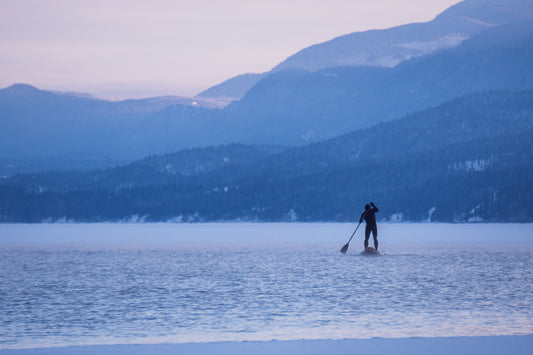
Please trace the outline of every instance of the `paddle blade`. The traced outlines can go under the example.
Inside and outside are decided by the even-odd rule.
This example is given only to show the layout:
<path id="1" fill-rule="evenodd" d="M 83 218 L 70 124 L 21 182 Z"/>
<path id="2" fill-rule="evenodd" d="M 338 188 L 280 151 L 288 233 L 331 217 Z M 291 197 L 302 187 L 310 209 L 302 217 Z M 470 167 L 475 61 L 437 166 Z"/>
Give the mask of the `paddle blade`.
<path id="1" fill-rule="evenodd" d="M 343 255 L 344 254 L 347 252 L 349 245 L 349 243 L 345 244 L 341 249 L 340 251 Z"/>

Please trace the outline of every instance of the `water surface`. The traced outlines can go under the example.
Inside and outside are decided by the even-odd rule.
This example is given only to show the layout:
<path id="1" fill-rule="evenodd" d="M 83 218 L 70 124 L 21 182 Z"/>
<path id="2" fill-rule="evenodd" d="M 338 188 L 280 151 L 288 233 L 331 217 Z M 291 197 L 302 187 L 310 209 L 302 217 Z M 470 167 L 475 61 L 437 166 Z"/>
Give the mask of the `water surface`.
<path id="1" fill-rule="evenodd" d="M 385 255 L 378 257 L 361 256 L 361 235 L 357 235 L 345 256 L 338 251 L 351 235 L 353 226 L 346 224 L 297 224 L 111 225 L 0 225 L 0 348 L 10 348 L 91 344 L 181 342 L 201 342 L 225 340 L 329 339 L 383 337 L 533 334 L 532 225 L 382 225 L 380 229 L 380 248 Z"/>

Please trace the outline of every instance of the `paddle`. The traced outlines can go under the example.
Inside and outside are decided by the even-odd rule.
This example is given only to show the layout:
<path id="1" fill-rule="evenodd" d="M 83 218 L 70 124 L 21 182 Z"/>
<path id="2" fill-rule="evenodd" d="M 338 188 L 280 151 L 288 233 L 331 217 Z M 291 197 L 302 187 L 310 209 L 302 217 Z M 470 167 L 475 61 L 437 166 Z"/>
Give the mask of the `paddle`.
<path id="1" fill-rule="evenodd" d="M 350 242 L 358 229 L 362 222 L 359 222 L 359 223 L 354 231 L 351 236 L 348 242 L 341 248 L 340 252 L 343 254 L 345 254 L 347 252 L 349 245 Z"/>

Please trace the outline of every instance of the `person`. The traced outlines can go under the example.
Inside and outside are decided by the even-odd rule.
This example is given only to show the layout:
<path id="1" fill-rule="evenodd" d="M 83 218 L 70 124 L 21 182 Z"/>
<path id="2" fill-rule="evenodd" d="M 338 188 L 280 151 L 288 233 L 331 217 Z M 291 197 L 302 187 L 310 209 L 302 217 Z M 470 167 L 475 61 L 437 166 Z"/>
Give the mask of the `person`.
<path id="1" fill-rule="evenodd" d="M 363 219 L 364 219 L 366 223 L 365 236 L 364 244 L 365 250 L 368 246 L 368 242 L 371 231 L 372 232 L 374 243 L 374 247 L 377 252 L 378 248 L 377 231 L 377 226 L 375 213 L 379 211 L 379 210 L 372 201 L 370 204 L 365 204 L 365 211 L 361 215 L 359 223 L 362 223 Z"/>

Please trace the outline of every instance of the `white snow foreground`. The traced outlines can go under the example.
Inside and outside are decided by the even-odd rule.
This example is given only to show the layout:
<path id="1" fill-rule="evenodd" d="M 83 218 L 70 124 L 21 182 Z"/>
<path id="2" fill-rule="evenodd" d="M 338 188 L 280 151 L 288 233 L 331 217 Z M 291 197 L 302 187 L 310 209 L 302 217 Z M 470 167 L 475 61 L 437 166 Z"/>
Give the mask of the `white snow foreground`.
<path id="1" fill-rule="evenodd" d="M 405 354 L 416 355 L 420 354 L 445 355 L 451 354 L 458 355 L 497 355 L 501 354 L 530 355 L 533 350 L 533 335 L 517 335 L 513 336 L 465 337 L 433 338 L 404 338 L 388 339 L 384 338 L 362 339 L 330 340 L 260 341 L 244 342 L 225 342 L 203 343 L 169 344 L 72 346 L 59 348 L 20 349 L 14 350 L 0 350 L 0 355 L 57 355 L 68 354 L 87 355 L 92 354 L 105 355 L 109 354 L 118 355 L 126 354 L 133 355 L 156 354 L 160 355 L 173 354 L 209 354 L 214 355 L 237 354 L 344 354 Z"/>

